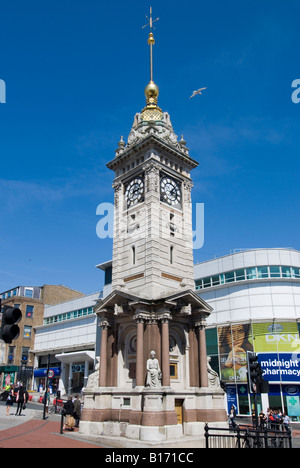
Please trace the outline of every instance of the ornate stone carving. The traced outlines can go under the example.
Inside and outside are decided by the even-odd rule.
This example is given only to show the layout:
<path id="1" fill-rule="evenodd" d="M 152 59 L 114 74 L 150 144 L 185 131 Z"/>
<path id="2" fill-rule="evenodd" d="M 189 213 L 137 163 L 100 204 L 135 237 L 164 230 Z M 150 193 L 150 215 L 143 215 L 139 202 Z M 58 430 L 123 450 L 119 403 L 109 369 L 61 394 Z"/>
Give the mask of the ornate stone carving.
<path id="1" fill-rule="evenodd" d="M 152 162 L 151 163 L 146 165 L 144 169 L 145 170 L 146 178 L 146 190 L 147 192 L 152 191 L 158 192 L 159 190 L 159 166 Z"/>
<path id="2" fill-rule="evenodd" d="M 151 134 L 157 135 L 167 143 L 178 150 L 183 153 L 187 156 L 189 156 L 188 148 L 186 148 L 184 139 L 182 137 L 179 143 L 178 141 L 178 137 L 175 133 L 172 126 L 169 114 L 164 111 L 162 120 L 158 124 L 153 121 L 143 121 L 140 113 L 136 113 L 134 120 L 133 125 L 128 137 L 128 141 L 125 150 L 129 149 L 129 148 L 145 138 Z M 116 155 L 120 155 L 124 150 L 123 139 L 119 143 L 119 147 L 116 151 Z"/>

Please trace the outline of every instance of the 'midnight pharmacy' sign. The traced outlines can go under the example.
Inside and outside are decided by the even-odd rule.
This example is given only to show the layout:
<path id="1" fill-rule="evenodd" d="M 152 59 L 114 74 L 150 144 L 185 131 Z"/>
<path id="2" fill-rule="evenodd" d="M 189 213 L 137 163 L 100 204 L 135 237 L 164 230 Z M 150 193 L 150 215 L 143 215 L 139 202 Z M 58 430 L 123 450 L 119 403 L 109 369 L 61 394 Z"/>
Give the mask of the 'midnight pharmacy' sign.
<path id="1" fill-rule="evenodd" d="M 265 381 L 274 382 L 300 382 L 300 354 L 296 353 L 259 353 L 258 356 L 258 360 L 261 366 L 263 372 L 263 376 Z"/>

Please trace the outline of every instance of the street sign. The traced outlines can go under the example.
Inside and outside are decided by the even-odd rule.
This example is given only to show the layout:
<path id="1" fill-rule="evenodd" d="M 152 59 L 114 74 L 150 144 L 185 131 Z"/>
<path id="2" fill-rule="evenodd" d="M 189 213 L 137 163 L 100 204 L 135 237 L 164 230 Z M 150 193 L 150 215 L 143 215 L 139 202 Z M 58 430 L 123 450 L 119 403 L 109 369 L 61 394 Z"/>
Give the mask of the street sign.
<path id="1" fill-rule="evenodd" d="M 53 378 L 55 374 L 53 370 L 49 370 L 48 374 L 48 378 L 51 379 Z"/>

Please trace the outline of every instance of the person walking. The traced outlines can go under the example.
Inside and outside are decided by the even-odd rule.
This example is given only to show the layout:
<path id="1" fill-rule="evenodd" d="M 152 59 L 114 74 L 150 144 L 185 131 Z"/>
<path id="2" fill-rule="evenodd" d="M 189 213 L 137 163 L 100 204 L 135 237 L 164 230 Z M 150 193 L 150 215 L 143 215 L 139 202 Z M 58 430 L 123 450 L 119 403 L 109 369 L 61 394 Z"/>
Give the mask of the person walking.
<path id="1" fill-rule="evenodd" d="M 17 416 L 21 416 L 22 411 L 25 404 L 28 400 L 28 394 L 22 384 L 20 384 L 19 388 L 18 388 L 16 397 L 17 405 L 17 410 L 15 415 Z"/>
<path id="2" fill-rule="evenodd" d="M 45 415 L 48 415 L 48 411 L 50 404 L 51 399 L 50 396 L 50 390 L 49 387 L 45 393 L 43 400 L 45 405 Z"/>
<path id="3" fill-rule="evenodd" d="M 8 394 L 6 402 L 6 416 L 10 416 L 10 409 L 13 405 L 14 401 L 14 387 L 12 384 L 8 390 Z"/>
<path id="4" fill-rule="evenodd" d="M 75 400 L 74 403 L 73 401 L 74 409 L 75 427 L 79 428 L 79 423 L 81 416 L 81 402 L 78 395 L 75 396 Z"/>

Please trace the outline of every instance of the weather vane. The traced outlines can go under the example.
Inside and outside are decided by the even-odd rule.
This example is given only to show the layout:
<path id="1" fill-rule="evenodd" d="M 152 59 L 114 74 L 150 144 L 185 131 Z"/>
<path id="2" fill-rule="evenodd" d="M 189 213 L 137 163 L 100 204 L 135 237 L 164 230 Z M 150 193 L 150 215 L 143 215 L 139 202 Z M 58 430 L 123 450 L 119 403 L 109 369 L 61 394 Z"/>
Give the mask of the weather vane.
<path id="1" fill-rule="evenodd" d="M 152 32 L 152 28 L 154 28 L 155 29 L 153 25 L 153 23 L 159 20 L 159 18 L 158 18 L 154 20 L 152 18 L 152 7 L 150 7 L 150 17 L 149 19 L 147 15 L 145 15 L 147 19 L 149 22 L 149 23 L 143 26 L 142 29 L 147 28 L 145 27 L 150 26 L 150 32 Z"/>
<path id="2" fill-rule="evenodd" d="M 141 114 L 144 121 L 157 121 L 162 119 L 162 113 L 161 109 L 157 105 L 157 101 L 159 93 L 159 89 L 157 85 L 153 82 L 153 47 L 155 43 L 154 36 L 152 30 L 154 28 L 153 23 L 159 20 L 159 18 L 153 20 L 152 15 L 152 7 L 150 7 L 150 18 L 146 17 L 149 22 L 141 28 L 143 29 L 150 26 L 150 31 L 148 39 L 148 44 L 150 48 L 150 81 L 145 89 L 146 103 L 147 103 L 146 107 L 142 110 Z"/>

